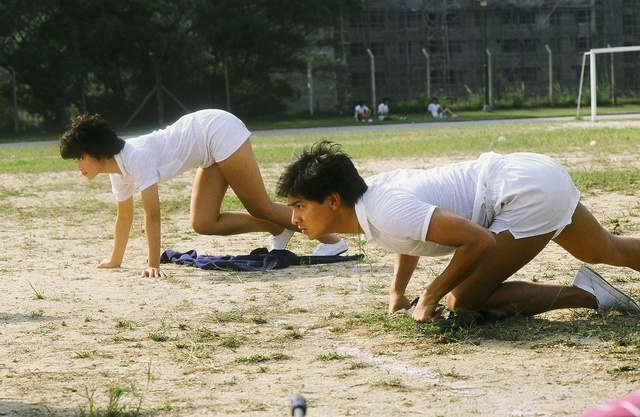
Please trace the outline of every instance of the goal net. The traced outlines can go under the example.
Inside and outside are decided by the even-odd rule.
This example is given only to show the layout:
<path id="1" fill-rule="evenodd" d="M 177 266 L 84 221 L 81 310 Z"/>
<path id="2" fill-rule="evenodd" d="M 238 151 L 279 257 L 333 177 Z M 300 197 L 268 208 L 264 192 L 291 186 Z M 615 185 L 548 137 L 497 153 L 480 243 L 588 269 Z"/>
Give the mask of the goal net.
<path id="1" fill-rule="evenodd" d="M 640 51 L 640 46 L 628 46 L 624 47 L 618 47 L 596 48 L 584 53 L 583 57 L 577 106 L 577 118 L 580 118 L 580 107 L 584 76 L 584 71 L 587 55 L 589 58 L 590 93 L 591 111 L 591 121 L 596 121 L 596 110 L 597 106 L 596 87 L 596 58 L 597 54 L 610 53 L 631 52 Z"/>

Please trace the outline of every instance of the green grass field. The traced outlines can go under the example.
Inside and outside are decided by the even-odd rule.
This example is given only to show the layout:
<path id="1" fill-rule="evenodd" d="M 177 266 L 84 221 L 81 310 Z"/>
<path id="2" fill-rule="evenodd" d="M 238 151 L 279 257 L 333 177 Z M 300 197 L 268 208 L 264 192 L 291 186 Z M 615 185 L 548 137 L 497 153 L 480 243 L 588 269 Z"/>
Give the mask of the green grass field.
<path id="1" fill-rule="evenodd" d="M 404 375 L 398 376 L 373 362 L 323 344 L 328 338 L 369 349 L 377 355 L 437 370 L 440 380 L 473 383 L 488 393 L 513 394 L 518 385 L 539 383 L 527 397 L 543 415 L 561 415 L 545 411 L 548 401 L 564 404 L 553 385 L 580 384 L 586 379 L 607 384 L 607 393 L 591 398 L 585 390 L 573 390 L 581 404 L 565 406 L 573 416 L 590 404 L 616 396 L 618 387 L 630 390 L 640 379 L 638 322 L 632 317 L 592 316 L 584 308 L 535 318 L 515 317 L 496 324 L 445 333 L 433 325 L 415 323 L 409 316 L 387 316 L 385 300 L 390 269 L 389 254 L 371 251 L 359 265 L 322 266 L 256 275 L 229 273 L 212 275 L 175 266 L 172 277 L 157 281 L 139 281 L 133 255 L 140 259 L 144 238 L 140 222 L 133 228 L 128 269 L 95 271 L 93 251 L 107 251 L 111 242 L 114 207 L 106 175 L 87 183 L 77 171 L 74 162 L 61 160 L 55 143 L 0 146 L 0 230 L 5 236 L 0 266 L 5 284 L 3 323 L 8 362 L 3 375 L 14 398 L 19 395 L 28 410 L 14 415 L 44 415 L 40 403 L 51 407 L 46 415 L 106 416 L 199 415 L 198 403 L 209 401 L 222 413 L 240 403 L 250 415 L 286 415 L 286 399 L 282 381 L 300 378 L 300 369 L 323 369 L 322 378 L 305 378 L 314 411 L 336 406 L 322 395 L 329 390 L 334 397 L 364 385 L 363 392 L 373 392 L 370 401 L 389 397 L 398 409 L 414 413 L 457 400 L 453 389 L 440 396 L 424 396 L 436 385 Z M 617 162 L 621 157 L 633 162 L 640 152 L 637 128 L 571 119 L 560 124 L 516 121 L 469 124 L 427 125 L 408 129 L 315 134 L 262 134 L 251 140 L 270 192 L 280 170 L 300 149 L 322 139 L 341 143 L 359 167 L 381 162 L 403 164 L 465 158 L 488 151 L 505 153 L 523 151 L 544 153 L 569 162 L 568 169 L 584 197 L 615 198 L 639 195 L 640 183 L 638 164 Z M 192 244 L 198 237 L 188 226 L 189 178 L 163 184 L 163 243 L 169 248 Z M 622 213 L 600 207 L 602 224 L 614 233 L 637 234 L 640 205 L 631 202 Z M 548 260 L 524 278 L 545 281 L 573 271 L 573 261 L 550 254 Z M 637 272 L 610 268 L 612 281 L 632 290 L 637 289 Z M 412 281 L 418 288 L 436 276 L 446 261 L 434 259 Z M 486 394 L 458 404 L 468 406 L 467 415 L 495 415 L 472 410 L 493 408 Z M 120 296 L 136 291 L 135 314 L 123 315 Z M 37 256 L 59 262 L 55 267 L 26 264 Z M 211 236 L 200 247 L 227 250 Z M 225 209 L 243 209 L 231 195 L 225 201 Z M 366 282 L 366 294 L 355 295 L 356 279 Z M 65 375 L 49 372 L 51 364 L 64 366 Z M 245 404 L 244 394 L 268 390 Z M 51 346 L 45 356 L 30 352 L 40 346 Z M 40 389 L 45 377 L 55 386 L 49 392 Z M 13 305 L 18 298 L 28 306 L 15 313 Z M 522 377 L 510 381 L 492 369 Z M 54 141 L 55 137 L 31 137 L 35 141 Z M 372 382 L 362 382 L 369 373 L 377 376 Z M 239 245 L 241 236 L 223 241 Z M 343 400 L 337 404 L 346 410 L 350 401 Z M 353 236 L 349 246 L 360 251 Z M 272 387 L 262 377 L 274 377 Z M 377 411 L 350 415 L 380 415 Z M 232 392 L 238 399 L 225 403 Z M 508 370 L 509 362 L 522 365 Z M 187 395 L 176 390 L 184 384 Z M 543 382 L 547 373 L 553 382 Z M 272 129 L 285 127 L 273 122 Z M 285 327 L 271 325 L 284 321 Z"/>
<path id="2" fill-rule="evenodd" d="M 355 159 L 374 158 L 403 158 L 417 156 L 425 159 L 446 156 L 475 155 L 488 151 L 506 153 L 519 151 L 544 153 L 552 155 L 582 149 L 592 141 L 596 141 L 598 154 L 628 154 L 636 152 L 638 148 L 637 130 L 631 127 L 625 128 L 572 129 L 550 130 L 545 123 L 511 122 L 467 125 L 454 123 L 435 129 L 427 128 L 318 134 L 264 135 L 253 139 L 254 152 L 259 163 L 282 165 L 292 160 L 296 152 L 318 140 L 329 140 L 342 144 L 349 155 Z M 55 172 L 75 169 L 73 162 L 61 159 L 56 146 L 49 143 L 40 145 L 0 147 L 0 172 L 10 173 L 31 172 Z M 640 179 L 636 169 L 614 168 L 609 167 L 605 170 L 570 170 L 574 178 L 584 193 L 591 188 L 628 193 L 636 193 Z M 574 120 L 569 123 L 575 126 L 588 125 L 589 121 Z M 50 137 L 34 137 L 33 140 L 55 140 Z M 496 141 L 499 136 L 507 138 L 502 142 Z"/>

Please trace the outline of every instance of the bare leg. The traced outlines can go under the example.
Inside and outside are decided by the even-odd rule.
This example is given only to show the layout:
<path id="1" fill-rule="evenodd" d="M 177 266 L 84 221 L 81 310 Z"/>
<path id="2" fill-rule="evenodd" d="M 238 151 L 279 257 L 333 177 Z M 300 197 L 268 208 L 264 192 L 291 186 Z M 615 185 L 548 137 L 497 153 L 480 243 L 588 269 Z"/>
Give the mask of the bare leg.
<path id="1" fill-rule="evenodd" d="M 640 272 L 640 239 L 632 237 L 618 236 L 612 234 L 602 227 L 595 218 L 583 205 L 579 203 L 573 215 L 571 224 L 566 227 L 559 236 L 554 239 L 555 242 L 581 261 L 592 264 L 603 263 L 615 266 L 625 266 Z"/>
<path id="2" fill-rule="evenodd" d="M 220 212 L 222 202 L 228 188 L 228 184 L 221 173 L 217 163 L 205 169 L 198 169 L 195 176 L 192 190 L 191 207 L 191 225 L 196 233 L 208 235 L 228 235 L 253 232 L 267 232 L 273 234 L 282 233 L 282 227 L 265 220 L 261 220 L 245 212 Z"/>
<path id="3" fill-rule="evenodd" d="M 503 282 L 534 258 L 546 245 L 550 240 L 553 233 L 528 238 L 516 239 L 507 230 L 496 235 L 496 247 L 474 273 L 447 296 L 447 303 L 450 308 L 464 307 L 468 309 L 487 308 L 500 309 L 512 314 L 533 315 L 554 309 L 583 307 L 590 308 L 597 308 L 597 302 L 591 294 L 572 286 L 552 285 L 540 284 L 521 281 Z"/>
<path id="4" fill-rule="evenodd" d="M 249 140 L 228 158 L 205 169 L 198 169 L 193 183 L 191 203 L 191 225 L 197 233 L 212 235 L 227 235 L 254 232 L 268 232 L 274 235 L 281 233 L 284 229 L 297 230 L 291 221 L 292 209 L 285 204 L 271 201 L 266 191 L 262 177 Z M 220 212 L 221 204 L 226 192 L 230 186 L 249 213 L 237 212 Z M 335 243 L 341 239 L 336 235 L 328 235 L 317 239 L 323 243 Z"/>

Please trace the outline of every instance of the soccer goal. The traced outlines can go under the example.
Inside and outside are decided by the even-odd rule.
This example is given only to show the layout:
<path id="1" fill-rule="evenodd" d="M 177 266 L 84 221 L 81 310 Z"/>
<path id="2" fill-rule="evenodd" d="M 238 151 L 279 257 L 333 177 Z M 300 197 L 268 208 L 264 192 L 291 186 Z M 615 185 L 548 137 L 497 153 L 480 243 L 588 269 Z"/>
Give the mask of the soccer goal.
<path id="1" fill-rule="evenodd" d="M 585 64 L 586 62 L 586 57 L 589 56 L 590 80 L 590 90 L 591 112 L 591 120 L 592 122 L 596 121 L 596 109 L 597 105 L 596 94 L 596 58 L 597 54 L 609 53 L 632 52 L 640 51 L 640 46 L 629 46 L 625 47 L 618 47 L 596 48 L 584 53 L 583 58 L 577 106 L 577 118 L 580 118 L 580 106 L 582 89 L 583 85 Z"/>

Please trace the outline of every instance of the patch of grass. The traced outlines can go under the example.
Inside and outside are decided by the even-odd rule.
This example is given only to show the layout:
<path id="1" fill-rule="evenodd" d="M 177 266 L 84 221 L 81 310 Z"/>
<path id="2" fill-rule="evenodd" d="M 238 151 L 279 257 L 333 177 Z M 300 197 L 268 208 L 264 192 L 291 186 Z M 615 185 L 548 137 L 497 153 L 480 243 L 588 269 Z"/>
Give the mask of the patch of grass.
<path id="1" fill-rule="evenodd" d="M 595 171 L 574 171 L 570 173 L 571 176 L 578 189 L 591 192 L 599 191 L 610 192 L 617 192 L 626 195 L 635 195 L 640 189 L 640 171 L 632 169 L 621 169 L 619 170 Z"/>
<path id="2" fill-rule="evenodd" d="M 196 342 L 202 342 L 214 340 L 218 339 L 220 337 L 218 333 L 211 330 L 211 329 L 206 328 L 203 328 L 199 329 L 195 338 Z"/>
<path id="3" fill-rule="evenodd" d="M 90 389 L 86 386 L 84 396 L 87 402 L 86 406 L 79 407 L 76 413 L 76 417 L 139 417 L 151 415 L 150 413 L 143 411 L 142 406 L 145 394 L 149 389 L 150 383 L 153 378 L 151 364 L 149 360 L 146 371 L 146 385 L 144 390 L 140 390 L 133 384 L 122 384 L 119 382 L 112 383 L 107 390 L 107 404 L 102 408 L 97 405 L 95 388 Z M 166 402 L 164 406 L 166 411 Z"/>
<path id="4" fill-rule="evenodd" d="M 245 321 L 244 312 L 239 310 L 234 310 L 223 312 L 216 310 L 211 313 L 211 319 L 216 322 L 221 323 L 227 323 L 236 322 L 240 323 Z"/>
<path id="5" fill-rule="evenodd" d="M 164 342 L 168 340 L 169 340 L 169 337 L 166 333 L 162 332 L 149 332 L 148 337 L 152 340 L 156 342 Z"/>
<path id="6" fill-rule="evenodd" d="M 129 330 L 133 330 L 134 326 L 134 322 L 130 320 L 118 320 L 118 321 L 116 324 L 116 328 L 119 328 Z"/>
<path id="7" fill-rule="evenodd" d="M 373 386 L 383 388 L 390 388 L 403 391 L 407 390 L 407 388 L 400 378 L 394 378 L 393 379 L 381 381 L 377 383 L 373 384 Z"/>
<path id="8" fill-rule="evenodd" d="M 287 336 L 287 337 L 292 339 L 295 340 L 301 339 L 303 338 L 303 334 L 298 330 L 295 329 L 291 330 L 290 330 Z"/>
<path id="9" fill-rule="evenodd" d="M 334 351 L 333 351 L 326 354 L 321 354 L 317 356 L 317 359 L 321 361 L 325 361 L 340 360 L 344 359 L 345 357 L 339 353 Z"/>
<path id="10" fill-rule="evenodd" d="M 30 318 L 35 319 L 41 318 L 44 316 L 44 312 L 42 309 L 38 309 L 38 310 L 31 311 L 28 315 Z"/>
<path id="11" fill-rule="evenodd" d="M 260 354 L 256 354 L 249 357 L 244 356 L 236 357 L 235 360 L 236 363 L 256 363 L 265 362 L 269 360 L 269 357 L 265 355 Z"/>
<path id="12" fill-rule="evenodd" d="M 365 362 L 354 362 L 350 364 L 349 363 L 348 369 L 353 370 L 360 369 L 364 369 L 373 366 Z"/>
<path id="13" fill-rule="evenodd" d="M 33 291 L 34 293 L 34 299 L 40 300 L 44 299 L 44 295 L 42 293 L 35 289 L 35 288 L 30 282 L 29 285 Z"/>
<path id="14" fill-rule="evenodd" d="M 223 346 L 230 349 L 234 349 L 239 347 L 240 346 L 240 342 L 238 340 L 235 336 L 231 336 L 226 338 L 222 341 L 222 346 Z"/>
<path id="15" fill-rule="evenodd" d="M 253 355 L 249 357 L 245 356 L 236 357 L 235 360 L 236 363 L 240 363 L 247 364 L 247 363 L 252 364 L 260 363 L 270 361 L 272 360 L 277 361 L 287 360 L 291 358 L 291 357 L 283 353 L 275 353 L 270 355 L 258 354 Z"/>

